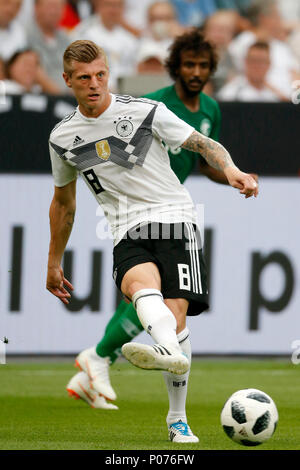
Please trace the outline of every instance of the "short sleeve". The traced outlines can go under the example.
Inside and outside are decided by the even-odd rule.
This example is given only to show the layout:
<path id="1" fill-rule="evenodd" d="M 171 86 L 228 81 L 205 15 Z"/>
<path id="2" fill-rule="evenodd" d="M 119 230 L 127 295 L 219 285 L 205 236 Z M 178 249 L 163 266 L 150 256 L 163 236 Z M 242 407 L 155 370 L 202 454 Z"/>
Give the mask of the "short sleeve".
<path id="1" fill-rule="evenodd" d="M 67 164 L 55 151 L 49 143 L 49 150 L 52 168 L 52 172 L 54 180 L 55 186 L 62 187 L 66 185 L 72 181 L 77 178 L 77 169 Z"/>
<path id="2" fill-rule="evenodd" d="M 166 107 L 164 103 L 159 103 L 156 110 L 153 121 L 153 129 L 154 133 L 166 143 L 170 148 L 174 150 L 181 146 L 195 130 L 194 128 L 182 120 Z"/>

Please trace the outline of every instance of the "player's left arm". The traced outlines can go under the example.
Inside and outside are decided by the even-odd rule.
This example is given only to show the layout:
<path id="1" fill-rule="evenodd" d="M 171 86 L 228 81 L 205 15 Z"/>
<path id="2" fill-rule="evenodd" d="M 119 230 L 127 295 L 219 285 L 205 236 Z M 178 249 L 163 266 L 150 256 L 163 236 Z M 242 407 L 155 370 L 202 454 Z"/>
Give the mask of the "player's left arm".
<path id="1" fill-rule="evenodd" d="M 252 176 L 239 170 L 237 166 L 234 163 L 229 153 L 221 144 L 206 136 L 196 131 L 194 131 L 186 141 L 181 146 L 186 149 L 201 154 L 209 165 L 218 171 L 223 172 L 230 185 L 240 190 L 240 194 L 245 194 L 245 198 L 258 195 L 258 185 Z"/>

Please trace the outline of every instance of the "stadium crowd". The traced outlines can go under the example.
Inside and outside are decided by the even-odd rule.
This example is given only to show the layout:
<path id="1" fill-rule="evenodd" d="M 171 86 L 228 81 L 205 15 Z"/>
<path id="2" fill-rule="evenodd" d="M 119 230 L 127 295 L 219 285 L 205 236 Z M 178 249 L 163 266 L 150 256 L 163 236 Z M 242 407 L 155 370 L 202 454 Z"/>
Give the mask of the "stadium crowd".
<path id="1" fill-rule="evenodd" d="M 174 0 L 164 1 L 142 0 L 0 0 L 0 79 L 4 84 L 5 92 L 9 94 L 38 93 L 61 95 L 69 93 L 62 77 L 62 55 L 69 43 L 77 39 L 90 39 L 103 47 L 108 56 L 110 67 L 110 88 L 112 92 L 125 91 L 121 85 L 123 77 L 134 79 L 142 74 L 145 78 L 145 93 L 152 90 L 146 88 L 153 75 L 165 77 L 164 62 L 173 39 L 192 27 L 201 28 L 207 40 L 215 45 L 219 60 L 217 71 L 205 88 L 205 92 L 221 101 L 290 101 L 293 82 L 300 78 L 300 0 Z"/>

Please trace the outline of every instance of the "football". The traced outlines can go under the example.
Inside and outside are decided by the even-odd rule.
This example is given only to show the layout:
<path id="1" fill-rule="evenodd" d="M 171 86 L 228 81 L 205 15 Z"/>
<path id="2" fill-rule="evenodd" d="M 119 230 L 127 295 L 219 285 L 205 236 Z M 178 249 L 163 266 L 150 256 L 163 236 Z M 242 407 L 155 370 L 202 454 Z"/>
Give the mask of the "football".
<path id="1" fill-rule="evenodd" d="M 275 431 L 278 420 L 278 412 L 275 404 L 271 397 L 264 392 L 256 389 L 248 389 L 240 390 L 231 395 L 225 403 L 221 413 L 221 423 L 226 434 L 230 438 L 235 442 L 247 446 L 256 446 L 263 443 L 271 437 Z"/>

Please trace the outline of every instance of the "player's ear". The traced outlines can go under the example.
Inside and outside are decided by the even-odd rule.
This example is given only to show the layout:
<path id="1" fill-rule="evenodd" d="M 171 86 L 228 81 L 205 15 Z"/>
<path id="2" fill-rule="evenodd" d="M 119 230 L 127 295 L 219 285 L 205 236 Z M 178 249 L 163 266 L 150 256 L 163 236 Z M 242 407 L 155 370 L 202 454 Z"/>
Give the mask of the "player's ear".
<path id="1" fill-rule="evenodd" d="M 63 77 L 67 86 L 70 88 L 72 88 L 71 81 L 71 76 L 67 73 L 63 72 Z"/>

